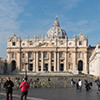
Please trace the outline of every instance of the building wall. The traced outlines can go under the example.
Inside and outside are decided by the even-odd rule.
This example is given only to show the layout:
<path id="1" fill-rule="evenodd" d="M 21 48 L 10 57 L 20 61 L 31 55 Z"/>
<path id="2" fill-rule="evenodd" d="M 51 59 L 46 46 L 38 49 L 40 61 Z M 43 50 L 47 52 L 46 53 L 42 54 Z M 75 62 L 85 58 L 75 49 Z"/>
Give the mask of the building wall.
<path id="1" fill-rule="evenodd" d="M 8 72 L 15 71 L 25 71 L 25 65 L 30 66 L 29 70 L 28 68 L 26 69 L 32 72 L 41 72 L 45 71 L 52 72 L 62 72 L 60 71 L 66 72 L 70 72 L 74 73 L 75 70 L 79 71 L 78 70 L 79 61 L 83 62 L 83 70 L 80 72 L 87 74 L 88 72 L 88 41 L 87 37 L 83 36 L 83 34 L 81 33 L 77 36 L 75 36 L 71 39 L 66 38 L 68 37 L 62 38 L 55 37 L 51 38 L 43 37 L 43 35 L 41 39 L 35 36 L 34 39 L 29 39 L 29 37 L 28 36 L 26 40 L 22 40 L 20 36 L 19 38 L 15 35 L 14 35 L 10 38 L 8 38 L 7 47 L 7 58 L 8 68 Z M 34 66 L 33 67 L 33 68 L 30 67 Z"/>
<path id="2" fill-rule="evenodd" d="M 6 73 L 7 65 L 6 60 L 1 58 L 0 59 L 0 74 L 2 74 Z"/>
<path id="3" fill-rule="evenodd" d="M 100 76 L 100 48 L 99 44 L 98 44 L 95 49 L 92 55 L 89 60 L 89 72 L 90 70 L 89 74 L 96 76 Z"/>

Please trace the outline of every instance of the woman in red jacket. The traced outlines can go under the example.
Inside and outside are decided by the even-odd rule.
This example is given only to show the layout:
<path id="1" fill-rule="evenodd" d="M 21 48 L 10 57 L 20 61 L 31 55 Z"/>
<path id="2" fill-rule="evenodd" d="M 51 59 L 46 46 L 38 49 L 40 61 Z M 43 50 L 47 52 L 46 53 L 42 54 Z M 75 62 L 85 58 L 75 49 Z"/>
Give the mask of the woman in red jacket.
<path id="1" fill-rule="evenodd" d="M 21 83 L 19 87 L 20 89 L 21 87 L 21 100 L 23 100 L 24 95 L 25 96 L 25 100 L 27 100 L 27 96 L 29 87 L 29 83 L 27 82 L 27 78 L 24 78 L 24 82 Z"/>

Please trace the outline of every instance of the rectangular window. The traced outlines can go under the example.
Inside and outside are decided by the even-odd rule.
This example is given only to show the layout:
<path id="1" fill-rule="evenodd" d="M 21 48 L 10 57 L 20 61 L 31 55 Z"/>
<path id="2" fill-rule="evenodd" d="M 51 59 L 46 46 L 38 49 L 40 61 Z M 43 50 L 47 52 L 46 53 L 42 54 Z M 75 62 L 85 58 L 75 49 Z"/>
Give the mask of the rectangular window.
<path id="1" fill-rule="evenodd" d="M 60 56 L 62 59 L 63 55 L 63 52 L 60 52 Z"/>
<path id="2" fill-rule="evenodd" d="M 48 52 L 44 52 L 44 58 L 48 58 Z"/>
<path id="3" fill-rule="evenodd" d="M 79 45 L 82 45 L 82 43 L 83 42 L 79 41 Z"/>
<path id="4" fill-rule="evenodd" d="M 32 58 L 32 52 L 29 52 L 29 58 Z"/>
<path id="5" fill-rule="evenodd" d="M 13 51 L 12 56 L 12 58 L 15 58 L 15 53 Z"/>
<path id="6" fill-rule="evenodd" d="M 51 55 L 52 58 L 54 58 L 54 52 L 52 52 Z"/>
<path id="7" fill-rule="evenodd" d="M 41 58 L 41 52 L 39 52 L 39 58 Z"/>
<path id="8" fill-rule="evenodd" d="M 12 46 L 15 46 L 17 44 L 14 42 L 12 42 Z"/>
<path id="9" fill-rule="evenodd" d="M 79 53 L 79 58 L 82 58 L 82 53 Z"/>

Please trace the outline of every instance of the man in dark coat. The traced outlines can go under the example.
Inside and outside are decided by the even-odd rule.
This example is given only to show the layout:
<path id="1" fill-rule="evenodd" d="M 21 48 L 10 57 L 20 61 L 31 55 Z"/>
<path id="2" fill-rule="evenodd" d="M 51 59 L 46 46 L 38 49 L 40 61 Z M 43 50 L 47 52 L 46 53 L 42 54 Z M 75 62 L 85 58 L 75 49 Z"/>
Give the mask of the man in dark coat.
<path id="1" fill-rule="evenodd" d="M 12 100 L 12 94 L 13 88 L 11 87 L 14 87 L 14 83 L 10 80 L 10 77 L 7 77 L 7 80 L 4 84 L 4 88 L 6 88 L 6 100 L 9 100 L 9 93 L 10 95 L 10 100 Z"/>

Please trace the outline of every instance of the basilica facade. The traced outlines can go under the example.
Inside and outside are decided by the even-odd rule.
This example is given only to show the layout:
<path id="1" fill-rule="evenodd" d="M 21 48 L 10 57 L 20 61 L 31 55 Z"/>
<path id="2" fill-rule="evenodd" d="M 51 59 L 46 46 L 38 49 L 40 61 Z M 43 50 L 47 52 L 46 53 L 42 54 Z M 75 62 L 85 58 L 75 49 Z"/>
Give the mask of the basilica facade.
<path id="1" fill-rule="evenodd" d="M 69 39 L 65 30 L 61 28 L 59 22 L 57 17 L 55 21 L 54 20 L 54 25 L 49 29 L 44 38 L 43 34 L 40 39 L 38 36 L 34 36 L 33 40 L 32 38 L 31 40 L 27 35 L 27 38 L 23 40 L 22 41 L 21 37 L 17 37 L 15 34 L 11 37 L 8 38 L 7 45 L 7 54 L 8 72 L 19 71 L 23 72 L 26 70 L 29 72 L 41 72 L 39 73 L 46 72 L 50 73 L 59 72 L 65 72 L 65 73 L 69 72 L 75 74 L 81 73 L 88 74 L 89 72 L 89 59 L 91 55 L 94 50 L 94 48 L 88 46 L 88 38 L 81 33 L 77 36 L 74 35 L 73 38 Z"/>

